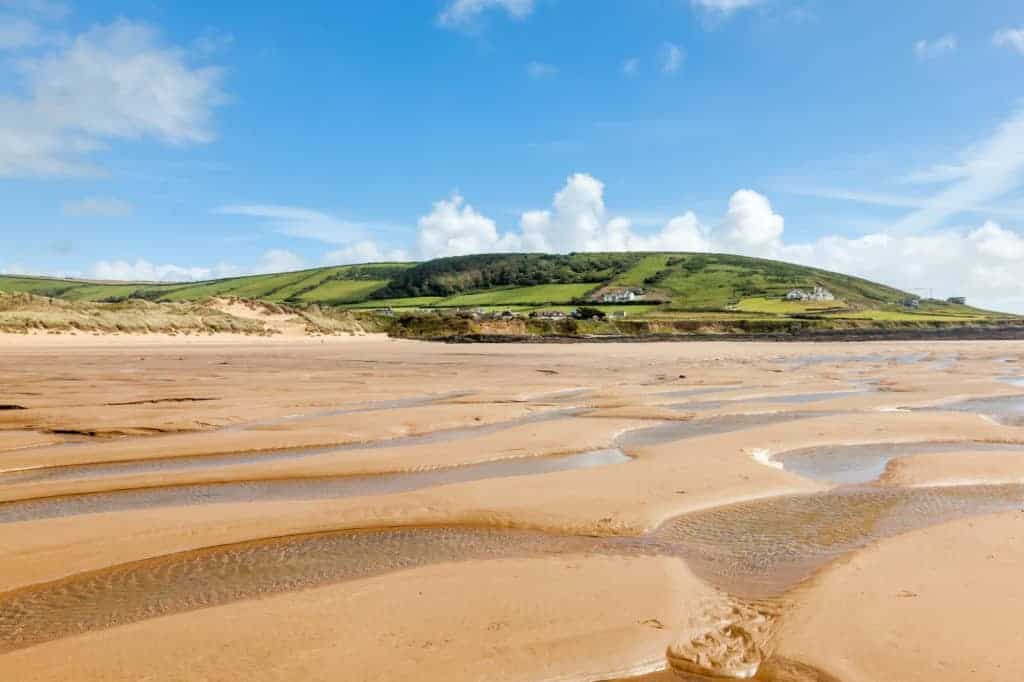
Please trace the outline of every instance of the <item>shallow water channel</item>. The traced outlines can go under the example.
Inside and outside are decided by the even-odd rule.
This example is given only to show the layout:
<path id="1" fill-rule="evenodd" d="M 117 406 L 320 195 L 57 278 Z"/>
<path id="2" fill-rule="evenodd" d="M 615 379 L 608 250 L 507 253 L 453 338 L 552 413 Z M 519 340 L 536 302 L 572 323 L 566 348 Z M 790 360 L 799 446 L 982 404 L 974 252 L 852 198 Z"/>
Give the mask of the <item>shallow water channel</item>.
<path id="1" fill-rule="evenodd" d="M 545 557 L 583 554 L 672 556 L 685 560 L 700 576 L 738 595 L 758 598 L 781 594 L 831 560 L 878 539 L 950 519 L 1017 508 L 1024 506 L 1024 485 L 900 489 L 842 488 L 820 494 L 767 498 L 697 512 L 672 519 L 647 535 L 635 537 L 596 537 L 467 526 L 409 527 L 355 530 L 265 539 L 180 553 L 121 565 L 0 594 L 0 653 L 98 629 L 273 594 L 326 585 L 434 564 L 515 557 Z"/>
<path id="2" fill-rule="evenodd" d="M 50 497 L 0 503 L 0 524 L 84 514 L 203 504 L 337 499 L 346 497 L 391 494 L 450 484 L 496 478 L 524 476 L 604 466 L 627 462 L 631 459 L 620 450 L 614 448 L 567 455 L 512 458 L 429 470 L 329 477 L 274 479 L 186 485 L 176 485 Z"/>

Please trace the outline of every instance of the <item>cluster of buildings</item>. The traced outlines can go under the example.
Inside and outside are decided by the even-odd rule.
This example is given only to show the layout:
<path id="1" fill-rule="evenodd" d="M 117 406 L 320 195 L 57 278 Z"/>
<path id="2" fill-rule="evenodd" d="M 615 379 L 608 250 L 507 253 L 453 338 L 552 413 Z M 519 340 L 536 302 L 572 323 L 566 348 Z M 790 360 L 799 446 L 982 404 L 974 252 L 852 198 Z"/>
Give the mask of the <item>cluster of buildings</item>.
<path id="1" fill-rule="evenodd" d="M 815 302 L 830 301 L 834 301 L 835 297 L 833 293 L 823 287 L 815 286 L 812 291 L 808 292 L 801 289 L 793 289 L 786 294 L 786 300 L 793 301 Z"/>
<path id="2" fill-rule="evenodd" d="M 643 289 L 637 289 L 623 288 L 621 289 L 614 289 L 606 291 L 602 294 L 600 299 L 602 303 L 631 303 L 636 301 L 645 293 Z"/>

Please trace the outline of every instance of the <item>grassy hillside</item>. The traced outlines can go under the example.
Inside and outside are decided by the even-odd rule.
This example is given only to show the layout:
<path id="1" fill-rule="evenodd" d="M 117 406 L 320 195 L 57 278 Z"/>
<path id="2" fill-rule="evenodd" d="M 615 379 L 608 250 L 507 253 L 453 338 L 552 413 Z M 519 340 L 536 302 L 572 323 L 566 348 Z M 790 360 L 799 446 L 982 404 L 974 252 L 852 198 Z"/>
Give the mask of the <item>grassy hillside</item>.
<path id="1" fill-rule="evenodd" d="M 630 318 L 693 319 L 702 316 L 754 319 L 910 320 L 959 322 L 999 317 L 984 310 L 925 300 L 917 310 L 902 305 L 911 295 L 892 287 L 847 275 L 775 261 L 723 254 L 669 253 L 589 253 L 561 255 L 539 254 L 490 254 L 437 259 L 420 263 L 389 263 L 327 267 L 301 271 L 184 283 L 110 283 L 0 275 L 0 292 L 27 293 L 78 302 L 120 302 L 138 299 L 153 302 L 195 302 L 217 297 L 236 297 L 304 307 L 314 305 L 367 309 L 388 307 L 408 309 L 505 308 L 526 311 L 542 308 L 570 309 L 582 302 L 597 302 L 604 291 L 627 288 L 643 293 L 633 304 L 600 306 L 607 312 L 626 312 Z M 834 293 L 836 301 L 785 301 L 785 293 L 795 288 L 810 290 L 819 285 Z"/>
<path id="2" fill-rule="evenodd" d="M 219 296 L 229 296 L 274 302 L 327 304 L 332 305 L 364 300 L 414 264 L 388 263 L 329 267 L 286 273 L 248 276 L 209 281 L 182 283 L 103 283 L 75 280 L 0 275 L 0 291 L 11 293 L 29 293 L 72 301 L 118 302 L 130 299 L 141 299 L 157 302 L 174 302 L 197 301 Z"/>

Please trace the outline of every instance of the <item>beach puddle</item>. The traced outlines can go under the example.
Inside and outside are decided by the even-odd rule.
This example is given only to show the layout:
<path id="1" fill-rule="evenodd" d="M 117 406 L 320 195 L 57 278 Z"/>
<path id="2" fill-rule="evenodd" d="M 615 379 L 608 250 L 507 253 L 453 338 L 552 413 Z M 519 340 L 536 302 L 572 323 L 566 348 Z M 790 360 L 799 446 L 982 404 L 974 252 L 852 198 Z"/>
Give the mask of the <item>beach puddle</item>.
<path id="1" fill-rule="evenodd" d="M 833 412 L 767 412 L 763 413 L 729 415 L 696 420 L 667 422 L 657 426 L 627 432 L 619 436 L 615 441 L 616 446 L 627 451 L 632 449 L 656 446 L 696 437 L 727 433 L 796 420 L 827 416 L 838 414 Z"/>
<path id="2" fill-rule="evenodd" d="M 770 458 L 772 462 L 779 465 L 785 470 L 810 479 L 845 485 L 862 484 L 877 480 L 883 473 L 891 460 L 907 456 L 922 454 L 939 454 L 955 452 L 1009 452 L 1024 453 L 1024 444 L 953 442 L 938 443 L 892 443 L 819 446 L 785 452 Z"/>
<path id="3" fill-rule="evenodd" d="M 1012 396 L 1001 396 L 970 399 L 958 402 L 928 407 L 912 408 L 916 411 L 949 411 L 977 413 L 988 417 L 1001 424 L 1011 426 L 1024 426 L 1024 395 L 1016 395 Z"/>
<path id="4" fill-rule="evenodd" d="M 0 523 L 8 523 L 78 515 L 156 508 L 209 504 L 287 501 L 310 501 L 362 496 L 392 494 L 457 483 L 489 479 L 525 476 L 606 466 L 628 462 L 630 458 L 617 448 L 558 456 L 512 458 L 431 470 L 331 477 L 245 481 L 222 483 L 166 486 L 42 498 L 0 503 Z"/>
<path id="5" fill-rule="evenodd" d="M 513 420 L 482 425 L 444 429 L 419 435 L 404 436 L 383 440 L 322 447 L 189 456 L 181 456 L 147 459 L 131 459 L 121 461 L 55 466 L 0 473 L 0 485 L 16 484 L 32 482 L 77 480 L 111 476 L 122 476 L 193 471 L 227 466 L 295 460 L 322 455 L 361 450 L 427 445 L 486 435 L 528 424 L 538 423 L 583 414 L 581 407 L 543 411 Z"/>
<path id="6" fill-rule="evenodd" d="M 739 399 L 702 401 L 675 404 L 670 406 L 673 409 L 684 411 L 705 411 L 749 404 L 810 404 L 860 395 L 869 392 L 868 389 L 820 392 L 800 394 L 773 395 Z"/>
<path id="7" fill-rule="evenodd" d="M 880 353 L 857 355 L 823 354 L 806 356 L 794 361 L 790 358 L 781 361 L 793 369 L 801 369 L 822 364 L 884 364 L 893 363 L 901 365 L 911 365 L 921 363 L 929 359 L 931 353 L 925 352 L 915 352 L 917 353 L 894 354 L 884 354 Z"/>
<path id="8" fill-rule="evenodd" d="M 480 527 L 408 527 L 356 530 L 285 537 L 209 548 L 130 563 L 0 594 L 0 653 L 103 628 L 273 594 L 321 586 L 434 564 L 476 560 L 576 555 L 669 556 L 685 560 L 697 574 L 740 597 L 756 599 L 780 595 L 835 558 L 878 539 L 963 516 L 1020 508 L 1024 503 L 1024 485 L 899 489 L 841 489 L 820 494 L 771 498 L 724 506 L 671 519 L 648 535 L 637 537 L 596 537 Z"/>

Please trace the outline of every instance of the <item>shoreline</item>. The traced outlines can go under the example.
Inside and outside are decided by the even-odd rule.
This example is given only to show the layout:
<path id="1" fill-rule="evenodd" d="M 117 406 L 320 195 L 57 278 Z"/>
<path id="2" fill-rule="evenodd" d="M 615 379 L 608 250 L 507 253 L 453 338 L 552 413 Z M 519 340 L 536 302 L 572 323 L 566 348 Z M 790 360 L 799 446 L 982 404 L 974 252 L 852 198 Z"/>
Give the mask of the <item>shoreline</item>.
<path id="1" fill-rule="evenodd" d="M 600 343 L 650 343 L 727 341 L 736 342 L 758 341 L 767 342 L 810 342 L 814 343 L 872 341 L 928 341 L 937 340 L 970 341 L 1024 340 L 1024 326 L 1013 325 L 994 327 L 964 327 L 929 329 L 892 329 L 828 330 L 800 332 L 755 334 L 739 333 L 620 335 L 530 335 L 474 334 L 425 337 L 390 337 L 452 344 L 465 343 L 516 343 L 539 344 Z"/>

